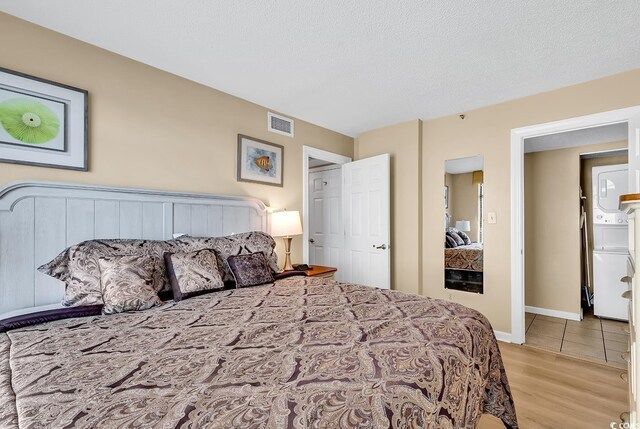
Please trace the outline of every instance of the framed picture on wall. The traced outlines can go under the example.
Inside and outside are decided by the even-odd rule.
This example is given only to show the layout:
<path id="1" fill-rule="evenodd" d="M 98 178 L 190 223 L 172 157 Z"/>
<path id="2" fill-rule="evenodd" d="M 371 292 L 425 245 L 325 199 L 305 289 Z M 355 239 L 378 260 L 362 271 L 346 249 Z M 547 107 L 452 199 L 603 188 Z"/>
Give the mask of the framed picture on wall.
<path id="1" fill-rule="evenodd" d="M 87 91 L 2 68 L 0 68 L 0 162 L 23 164 L 47 167 L 87 171 L 87 147 L 88 143 L 87 122 Z"/>
<path id="2" fill-rule="evenodd" d="M 238 136 L 237 173 L 237 180 L 240 181 L 258 183 L 283 187 L 283 164 L 284 150 L 283 146 L 258 139 L 239 134 Z"/>

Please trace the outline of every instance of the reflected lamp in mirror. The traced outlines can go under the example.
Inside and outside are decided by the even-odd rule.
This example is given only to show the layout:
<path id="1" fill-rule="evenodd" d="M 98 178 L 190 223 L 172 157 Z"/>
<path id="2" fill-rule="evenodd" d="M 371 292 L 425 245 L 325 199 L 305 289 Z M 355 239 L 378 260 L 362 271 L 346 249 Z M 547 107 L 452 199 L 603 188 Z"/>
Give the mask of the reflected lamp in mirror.
<path id="1" fill-rule="evenodd" d="M 477 170 L 472 172 L 472 184 L 482 184 L 483 182 L 483 171 L 481 170 Z"/>
<path id="2" fill-rule="evenodd" d="M 467 232 L 468 232 L 471 230 L 470 221 L 466 220 L 459 220 L 461 221 L 456 221 L 455 227 L 460 231 Z"/>
<path id="3" fill-rule="evenodd" d="M 299 211 L 288 211 L 274 212 L 271 218 L 271 235 L 275 237 L 283 237 L 285 246 L 285 259 L 283 269 L 285 271 L 293 270 L 290 257 L 291 241 L 293 236 L 302 234 L 302 229 Z"/>

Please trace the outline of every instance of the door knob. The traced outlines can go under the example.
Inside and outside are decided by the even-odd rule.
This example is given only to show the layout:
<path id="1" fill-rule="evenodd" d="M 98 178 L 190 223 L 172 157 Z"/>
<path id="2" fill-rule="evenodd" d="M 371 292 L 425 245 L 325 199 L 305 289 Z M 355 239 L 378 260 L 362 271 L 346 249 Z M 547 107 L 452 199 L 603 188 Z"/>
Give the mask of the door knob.
<path id="1" fill-rule="evenodd" d="M 376 249 L 386 250 L 387 248 L 386 244 L 383 244 L 379 246 L 374 245 L 372 246 Z"/>
<path id="2" fill-rule="evenodd" d="M 310 244 L 311 243 L 315 243 L 315 241 L 312 237 L 311 239 L 309 239 Z"/>

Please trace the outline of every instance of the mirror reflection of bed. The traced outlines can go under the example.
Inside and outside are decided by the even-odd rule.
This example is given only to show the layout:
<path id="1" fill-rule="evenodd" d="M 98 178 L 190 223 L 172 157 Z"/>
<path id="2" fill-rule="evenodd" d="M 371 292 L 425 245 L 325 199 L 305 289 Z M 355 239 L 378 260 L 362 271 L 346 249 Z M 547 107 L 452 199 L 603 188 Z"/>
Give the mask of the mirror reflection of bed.
<path id="1" fill-rule="evenodd" d="M 483 157 L 478 155 L 470 157 L 449 160 L 445 161 L 445 181 L 444 194 L 445 202 L 444 225 L 444 242 L 445 288 L 475 293 L 483 293 L 483 175 Z"/>

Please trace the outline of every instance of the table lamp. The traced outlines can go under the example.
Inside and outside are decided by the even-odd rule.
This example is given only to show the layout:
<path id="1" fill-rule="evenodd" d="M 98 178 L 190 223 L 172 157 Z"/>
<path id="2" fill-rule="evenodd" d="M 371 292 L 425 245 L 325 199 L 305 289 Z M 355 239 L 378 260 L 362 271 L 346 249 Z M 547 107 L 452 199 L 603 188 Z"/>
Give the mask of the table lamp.
<path id="1" fill-rule="evenodd" d="M 271 218 L 271 235 L 275 237 L 283 237 L 285 246 L 285 260 L 283 268 L 284 271 L 288 271 L 293 270 L 290 258 L 290 251 L 292 236 L 302 234 L 302 229 L 299 212 L 297 211 L 288 211 L 274 212 Z"/>
<path id="2" fill-rule="evenodd" d="M 455 227 L 459 230 L 465 232 L 469 232 L 471 228 L 470 227 L 470 221 L 466 220 L 459 220 L 461 221 L 456 221 Z"/>

